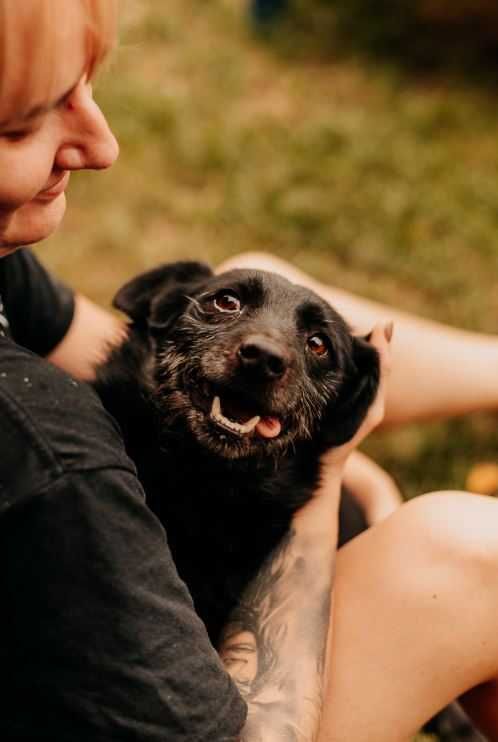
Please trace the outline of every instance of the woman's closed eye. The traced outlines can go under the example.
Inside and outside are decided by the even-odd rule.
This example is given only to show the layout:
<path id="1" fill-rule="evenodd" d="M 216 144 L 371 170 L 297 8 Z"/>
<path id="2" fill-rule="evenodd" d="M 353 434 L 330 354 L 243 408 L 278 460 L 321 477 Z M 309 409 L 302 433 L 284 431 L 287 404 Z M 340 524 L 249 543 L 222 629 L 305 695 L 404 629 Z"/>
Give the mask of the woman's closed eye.
<path id="1" fill-rule="evenodd" d="M 27 140 L 41 128 L 44 116 L 52 111 L 62 110 L 71 104 L 71 100 L 78 87 L 80 82 L 89 87 L 91 94 L 91 85 L 87 81 L 82 79 L 55 102 L 50 105 L 42 107 L 41 110 L 35 112 L 27 117 L 25 122 L 19 121 L 19 125 L 14 125 L 10 128 L 6 127 L 2 130 L 0 127 L 0 138 L 10 143 L 21 143 Z"/>
<path id="2" fill-rule="evenodd" d="M 22 143 L 38 132 L 42 126 L 43 120 L 43 114 L 37 114 L 37 115 L 27 117 L 23 120 L 4 125 L 2 128 L 0 125 L 0 139 L 10 143 Z"/>
<path id="3" fill-rule="evenodd" d="M 35 128 L 28 128 L 26 129 L 17 129 L 10 131 L 0 132 L 0 137 L 8 142 L 15 143 L 23 142 L 31 136 L 35 132 Z"/>

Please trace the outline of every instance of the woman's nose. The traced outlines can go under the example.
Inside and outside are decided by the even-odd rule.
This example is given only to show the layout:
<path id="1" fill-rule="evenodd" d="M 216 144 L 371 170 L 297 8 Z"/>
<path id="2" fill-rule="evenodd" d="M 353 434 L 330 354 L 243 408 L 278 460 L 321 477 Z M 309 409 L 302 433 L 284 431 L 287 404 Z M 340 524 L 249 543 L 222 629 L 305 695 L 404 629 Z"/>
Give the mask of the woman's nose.
<path id="1" fill-rule="evenodd" d="M 102 112 L 93 99 L 91 86 L 82 82 L 67 102 L 62 113 L 62 124 L 63 128 L 62 141 L 55 158 L 55 163 L 58 168 L 65 170 L 94 169 L 105 169 L 111 166 L 117 158 L 119 153 L 119 146 Z"/>

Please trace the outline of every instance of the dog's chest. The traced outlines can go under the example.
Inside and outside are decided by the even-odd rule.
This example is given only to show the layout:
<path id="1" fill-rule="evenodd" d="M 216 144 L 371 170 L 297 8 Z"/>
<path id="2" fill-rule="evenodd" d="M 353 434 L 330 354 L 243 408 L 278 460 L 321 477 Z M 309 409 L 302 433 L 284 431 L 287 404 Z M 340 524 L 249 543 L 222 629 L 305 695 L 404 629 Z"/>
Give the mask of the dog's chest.
<path id="1" fill-rule="evenodd" d="M 265 560 L 289 529 L 293 512 L 311 496 L 314 483 L 312 475 L 316 467 L 308 467 L 303 476 L 303 468 L 296 457 L 266 471 L 258 467 L 226 471 L 222 464 L 219 468 L 210 461 L 199 459 L 192 452 L 172 455 L 163 449 L 161 457 L 152 456 L 156 468 L 150 466 L 150 456 L 135 457 L 150 506 L 165 527 L 169 546 L 179 573 L 188 586 L 197 611 L 205 623 L 213 641 L 217 640 L 219 633 L 242 594 Z M 159 472 L 157 465 L 159 459 L 161 463 Z"/>
<path id="2" fill-rule="evenodd" d="M 146 402 L 146 397 L 134 383 L 119 383 L 121 363 L 100 378 L 98 390 L 106 407 L 120 424 L 128 453 L 137 466 L 139 478 L 143 484 L 148 504 L 164 526 L 173 558 L 179 573 L 189 588 L 197 611 L 203 620 L 214 643 L 232 611 L 250 581 L 288 530 L 293 513 L 311 497 L 318 478 L 318 453 L 311 444 L 293 451 L 291 455 L 267 462 L 249 462 L 241 467 L 217 458 L 194 443 L 183 428 L 165 430 L 156 417 L 154 407 Z"/>

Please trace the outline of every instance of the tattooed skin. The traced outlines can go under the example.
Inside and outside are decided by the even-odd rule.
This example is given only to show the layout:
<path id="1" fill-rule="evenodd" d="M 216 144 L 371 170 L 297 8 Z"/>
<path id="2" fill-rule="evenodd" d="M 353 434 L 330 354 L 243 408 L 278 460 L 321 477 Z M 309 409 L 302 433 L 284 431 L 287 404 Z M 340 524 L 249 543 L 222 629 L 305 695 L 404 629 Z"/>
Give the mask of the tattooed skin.
<path id="1" fill-rule="evenodd" d="M 323 675 L 330 610 L 330 584 L 332 568 L 324 569 L 324 574 L 317 577 L 316 570 L 312 570 L 303 551 L 296 543 L 296 533 L 292 529 L 267 561 L 257 578 L 248 589 L 224 631 L 220 648 L 221 659 L 248 705 L 248 720 L 240 742 L 260 740 L 267 742 L 311 742 L 316 739 L 323 698 Z"/>

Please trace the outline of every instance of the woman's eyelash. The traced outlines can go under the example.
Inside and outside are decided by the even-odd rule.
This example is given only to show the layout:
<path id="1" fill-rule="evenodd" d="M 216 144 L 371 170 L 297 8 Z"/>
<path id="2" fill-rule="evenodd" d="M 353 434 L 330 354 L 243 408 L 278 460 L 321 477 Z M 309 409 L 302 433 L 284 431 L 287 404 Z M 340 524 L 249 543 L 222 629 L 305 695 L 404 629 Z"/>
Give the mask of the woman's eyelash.
<path id="1" fill-rule="evenodd" d="M 2 131 L 0 129 L 0 137 L 12 143 L 21 142 L 37 132 L 41 125 L 42 121 L 41 117 L 37 116 L 31 121 L 23 127 Z"/>
<path id="2" fill-rule="evenodd" d="M 32 130 L 17 130 L 15 131 L 11 131 L 5 132 L 0 134 L 0 136 L 12 142 L 18 142 L 23 140 L 27 138 L 32 132 Z"/>

